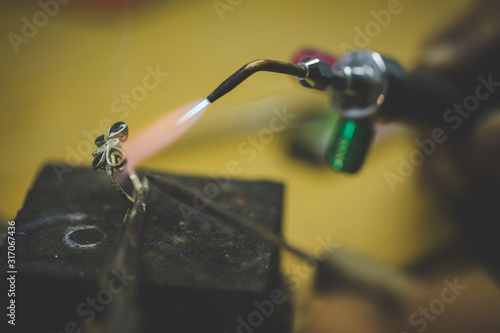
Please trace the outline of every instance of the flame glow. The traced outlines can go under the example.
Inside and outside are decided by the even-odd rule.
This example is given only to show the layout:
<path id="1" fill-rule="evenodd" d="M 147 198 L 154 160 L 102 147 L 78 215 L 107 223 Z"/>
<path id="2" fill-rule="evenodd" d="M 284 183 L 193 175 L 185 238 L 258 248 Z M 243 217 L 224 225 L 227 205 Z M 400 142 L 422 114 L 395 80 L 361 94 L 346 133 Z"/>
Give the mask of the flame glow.
<path id="1" fill-rule="evenodd" d="M 192 127 L 203 114 L 210 103 L 207 99 L 196 101 L 187 105 L 183 106 L 161 118 L 143 130 L 137 135 L 130 137 L 128 141 L 124 143 L 124 148 L 128 161 L 127 168 L 132 168 L 136 166 L 146 159 L 155 154 L 169 145 L 185 133 L 188 129 Z"/>

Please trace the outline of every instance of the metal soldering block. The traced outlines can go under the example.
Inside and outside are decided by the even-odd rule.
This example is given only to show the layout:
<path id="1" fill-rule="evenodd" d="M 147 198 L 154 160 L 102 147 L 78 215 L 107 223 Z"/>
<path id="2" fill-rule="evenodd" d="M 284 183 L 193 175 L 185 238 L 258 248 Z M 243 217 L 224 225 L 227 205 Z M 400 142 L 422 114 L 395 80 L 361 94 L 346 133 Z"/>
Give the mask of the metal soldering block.
<path id="1" fill-rule="evenodd" d="M 280 282 L 278 250 L 250 236 L 235 230 L 203 212 L 203 194 L 234 213 L 261 224 L 273 232 L 280 233 L 283 189 L 281 184 L 265 181 L 247 181 L 178 176 L 164 174 L 200 192 L 200 204 L 198 210 L 184 206 L 151 184 L 146 201 L 146 211 L 143 233 L 141 238 L 139 272 L 115 272 L 125 286 L 128 278 L 137 279 L 136 302 L 142 318 L 142 331 L 151 331 L 161 325 L 170 331 L 181 332 L 232 332 L 246 325 L 254 332 L 287 332 L 291 329 L 290 306 L 286 289 Z M 108 300 L 98 282 L 119 238 L 119 230 L 128 206 L 109 184 L 105 174 L 84 168 L 73 168 L 59 180 L 51 164 L 41 170 L 16 218 L 17 294 L 16 298 L 18 319 L 26 328 L 57 332 L 65 331 L 66 326 L 74 322 L 77 328 L 84 328 L 84 324 L 94 324 L 95 316 L 113 306 L 113 299 Z M 272 303 L 272 313 L 268 315 L 269 306 L 262 311 L 257 304 L 266 304 L 281 292 L 282 304 Z M 1 264 L 5 268 L 6 246 L 1 249 Z M 133 193 L 130 184 L 123 186 L 128 193 Z M 113 292 L 119 289 L 115 284 Z"/>

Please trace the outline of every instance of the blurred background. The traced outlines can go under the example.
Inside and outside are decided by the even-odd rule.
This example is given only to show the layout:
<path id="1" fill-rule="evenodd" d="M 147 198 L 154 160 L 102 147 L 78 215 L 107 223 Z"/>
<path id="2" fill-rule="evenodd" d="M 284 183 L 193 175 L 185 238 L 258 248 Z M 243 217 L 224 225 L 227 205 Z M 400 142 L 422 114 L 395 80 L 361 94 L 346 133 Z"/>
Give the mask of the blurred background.
<path id="1" fill-rule="evenodd" d="M 2 162 L 0 166 L 0 212 L 3 223 L 15 217 L 32 182 L 42 165 L 55 162 L 86 166 L 92 162 L 93 139 L 106 130 L 112 122 L 123 120 L 130 125 L 130 137 L 156 119 L 182 105 L 207 96 L 217 85 L 245 63 L 260 58 L 290 61 L 299 49 L 311 47 L 339 56 L 352 47 L 369 48 L 399 60 L 407 68 L 413 68 L 425 41 L 466 12 L 473 2 L 468 0 L 438 1 L 424 0 L 378 1 L 193 0 L 149 1 L 4 1 L 0 2 L 1 59 L 0 122 Z M 324 239 L 401 270 L 429 263 L 428 269 L 418 272 L 423 291 L 407 304 L 409 315 L 440 295 L 444 279 L 458 279 L 469 287 L 426 330 L 430 332 L 498 331 L 499 323 L 493 314 L 500 304 L 500 293 L 483 268 L 468 260 L 467 246 L 462 244 L 449 212 L 435 204 L 436 192 L 421 178 L 419 169 L 391 188 L 385 177 L 386 172 L 397 173 L 400 155 L 406 157 L 414 150 L 415 129 L 407 126 L 382 125 L 362 170 L 354 175 L 336 173 L 328 168 L 290 154 L 291 143 L 301 135 L 311 116 L 323 114 L 331 108 L 327 94 L 302 88 L 292 77 L 260 72 L 214 104 L 187 134 L 171 146 L 142 164 L 141 168 L 191 175 L 214 177 L 225 171 L 228 162 L 235 160 L 242 166 L 238 178 L 274 180 L 285 184 L 284 235 L 294 244 L 312 252 Z M 371 332 L 387 324 L 385 315 L 362 299 L 345 296 L 312 297 L 304 281 L 296 326 L 309 325 L 311 331 Z M 265 144 L 253 149 L 254 153 L 242 154 L 241 145 L 251 146 L 251 141 L 275 116 L 276 110 L 290 114 L 290 121 L 283 132 L 277 133 Z M 368 22 L 376 22 L 374 14 L 396 4 L 399 11 L 375 32 L 365 33 Z M 287 271 L 301 264 L 285 256 L 282 270 Z M 52 164 L 62 177 L 71 169 Z M 376 325 L 351 327 L 358 320 Z M 407 315 L 402 315 L 403 327 L 408 324 Z M 317 324 L 313 331 L 310 319 Z M 412 332 L 421 326 L 411 326 Z M 148 85 L 151 89 L 136 88 Z"/>

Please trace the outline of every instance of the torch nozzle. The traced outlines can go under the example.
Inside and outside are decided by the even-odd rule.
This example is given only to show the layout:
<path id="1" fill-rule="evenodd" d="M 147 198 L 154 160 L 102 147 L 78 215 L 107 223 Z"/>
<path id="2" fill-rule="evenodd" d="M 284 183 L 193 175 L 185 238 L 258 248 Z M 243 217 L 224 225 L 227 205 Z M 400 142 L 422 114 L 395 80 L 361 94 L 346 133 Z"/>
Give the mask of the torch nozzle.
<path id="1" fill-rule="evenodd" d="M 259 71 L 263 71 L 279 73 L 293 75 L 299 78 L 305 78 L 308 74 L 308 69 L 306 65 L 297 64 L 265 59 L 260 59 L 251 62 L 243 66 L 218 86 L 207 98 L 212 103 L 229 92 L 246 79 L 253 74 Z"/>

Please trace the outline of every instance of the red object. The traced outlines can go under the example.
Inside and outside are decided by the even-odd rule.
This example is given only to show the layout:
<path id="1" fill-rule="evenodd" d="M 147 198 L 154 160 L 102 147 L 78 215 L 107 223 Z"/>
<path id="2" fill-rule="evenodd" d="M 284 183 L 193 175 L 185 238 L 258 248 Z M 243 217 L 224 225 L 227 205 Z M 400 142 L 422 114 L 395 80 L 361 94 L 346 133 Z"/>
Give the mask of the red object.
<path id="1" fill-rule="evenodd" d="M 303 60 L 305 58 L 318 59 L 327 63 L 328 63 L 332 68 L 336 61 L 336 58 L 332 55 L 323 52 L 310 48 L 305 48 L 298 51 L 293 58 L 293 63 L 297 64 Z"/>

